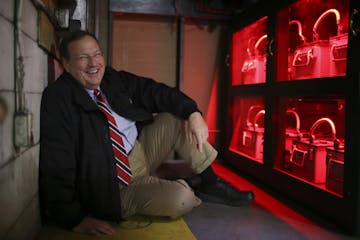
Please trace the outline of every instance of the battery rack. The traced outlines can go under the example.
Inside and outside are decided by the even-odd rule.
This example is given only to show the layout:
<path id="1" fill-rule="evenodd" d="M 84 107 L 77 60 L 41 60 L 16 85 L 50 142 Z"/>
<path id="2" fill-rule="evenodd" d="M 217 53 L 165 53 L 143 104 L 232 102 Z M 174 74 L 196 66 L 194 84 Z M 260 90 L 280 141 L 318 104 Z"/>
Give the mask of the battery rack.
<path id="1" fill-rule="evenodd" d="M 258 5 L 235 17 L 230 39 L 230 55 L 229 80 L 225 81 L 227 92 L 227 111 L 223 122 L 226 127 L 223 153 L 225 161 L 240 171 L 255 178 L 288 197 L 311 209 L 351 234 L 360 236 L 360 151 L 360 128 L 359 73 L 360 51 L 359 2 L 354 0 L 330 0 L 325 2 L 317 0 L 298 0 L 296 1 L 281 1 L 271 9 L 265 7 L 266 1 L 260 1 Z"/>

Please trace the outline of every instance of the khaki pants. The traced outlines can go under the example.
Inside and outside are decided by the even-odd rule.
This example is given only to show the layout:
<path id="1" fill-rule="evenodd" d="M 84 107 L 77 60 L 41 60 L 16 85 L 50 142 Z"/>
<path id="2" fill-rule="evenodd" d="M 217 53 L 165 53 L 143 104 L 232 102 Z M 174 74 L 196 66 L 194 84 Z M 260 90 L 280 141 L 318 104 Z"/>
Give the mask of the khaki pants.
<path id="1" fill-rule="evenodd" d="M 180 179 L 175 181 L 161 179 L 152 175 L 155 171 L 173 150 L 183 159 L 187 161 L 195 173 L 199 173 L 206 169 L 213 162 L 217 155 L 217 151 L 208 143 L 204 145 L 202 154 L 198 151 L 195 144 L 189 144 L 186 138 L 181 120 L 168 113 L 163 113 L 156 116 L 155 121 L 143 129 L 140 137 L 129 155 L 129 163 L 134 177 L 128 187 L 120 186 L 121 204 L 123 217 L 126 218 L 136 214 L 142 214 L 156 216 L 167 216 L 172 218 L 176 218 L 188 212 L 201 203 L 201 199 L 197 198 L 192 190 L 185 181 Z"/>

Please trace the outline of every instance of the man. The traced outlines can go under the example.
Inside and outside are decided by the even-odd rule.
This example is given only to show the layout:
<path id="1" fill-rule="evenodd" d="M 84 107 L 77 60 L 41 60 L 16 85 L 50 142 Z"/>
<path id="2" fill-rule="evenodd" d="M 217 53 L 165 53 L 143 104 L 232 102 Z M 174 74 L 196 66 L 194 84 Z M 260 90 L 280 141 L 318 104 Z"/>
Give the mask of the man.
<path id="1" fill-rule="evenodd" d="M 116 71 L 106 65 L 97 40 L 93 35 L 83 31 L 71 33 L 62 39 L 59 47 L 63 65 L 66 70 L 57 81 L 46 88 L 42 96 L 41 111 L 40 192 L 41 203 L 44 215 L 62 226 L 77 232 L 95 234 L 111 234 L 115 231 L 109 222 L 116 222 L 135 214 L 142 214 L 177 218 L 199 205 L 201 201 L 185 181 L 181 179 L 173 181 L 158 178 L 153 174 L 165 158 L 173 149 L 183 159 L 187 160 L 193 171 L 201 176 L 202 182 L 198 195 L 206 200 L 233 205 L 241 205 L 251 202 L 255 196 L 249 191 L 238 191 L 216 177 L 210 166 L 218 154 L 207 141 L 208 129 L 194 101 L 179 91 L 144 77 L 140 77 L 124 71 Z"/>

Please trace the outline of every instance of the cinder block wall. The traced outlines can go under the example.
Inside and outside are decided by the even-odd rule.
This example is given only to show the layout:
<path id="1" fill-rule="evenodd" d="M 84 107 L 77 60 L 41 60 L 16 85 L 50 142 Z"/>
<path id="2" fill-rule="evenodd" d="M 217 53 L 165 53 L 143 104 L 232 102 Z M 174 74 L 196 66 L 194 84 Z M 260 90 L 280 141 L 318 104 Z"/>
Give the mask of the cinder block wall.
<path id="1" fill-rule="evenodd" d="M 6 103 L 7 113 L 3 123 L 0 123 L 0 239 L 12 239 L 16 240 L 27 239 L 34 239 L 40 228 L 40 222 L 38 200 L 38 166 L 39 144 L 39 112 L 40 108 L 41 94 L 47 83 L 47 54 L 37 45 L 37 11 L 30 0 L 23 0 L 22 4 L 20 32 L 21 51 L 24 58 L 24 66 L 25 76 L 24 81 L 25 109 L 32 114 L 32 125 L 30 128 L 33 138 L 32 143 L 27 147 L 15 148 L 13 142 L 14 137 L 13 130 L 13 118 L 16 111 L 15 96 L 14 45 L 14 27 L 15 5 L 14 0 L 1 0 L 0 9 L 0 96 Z"/>

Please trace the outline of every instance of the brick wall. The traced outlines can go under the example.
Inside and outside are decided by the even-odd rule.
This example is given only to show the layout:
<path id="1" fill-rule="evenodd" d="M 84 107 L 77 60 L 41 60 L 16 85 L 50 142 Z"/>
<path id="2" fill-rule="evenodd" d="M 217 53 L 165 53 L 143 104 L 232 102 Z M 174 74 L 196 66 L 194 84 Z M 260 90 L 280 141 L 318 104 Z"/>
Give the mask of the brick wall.
<path id="1" fill-rule="evenodd" d="M 37 12 L 30 0 L 23 0 L 22 5 L 20 31 L 21 52 L 24 59 L 24 68 L 25 74 L 23 91 L 25 99 L 24 104 L 25 109 L 32 114 L 32 125 L 30 128 L 33 138 L 32 143 L 27 147 L 15 148 L 13 142 L 13 118 L 18 106 L 15 101 L 14 40 L 14 13 L 15 5 L 14 0 L 2 0 L 0 6 L 0 97 L 6 103 L 7 113 L 3 122 L 0 122 L 0 214 L 0 239 L 34 239 L 40 228 L 40 222 L 38 200 L 38 184 L 37 186 L 38 172 L 39 136 L 39 112 L 40 108 L 41 94 L 47 82 L 47 56 L 45 52 L 37 46 Z"/>

